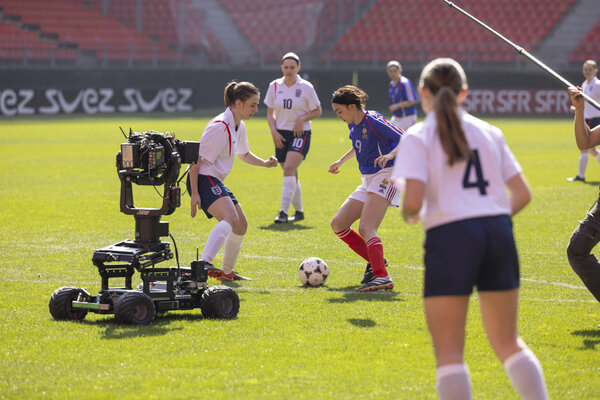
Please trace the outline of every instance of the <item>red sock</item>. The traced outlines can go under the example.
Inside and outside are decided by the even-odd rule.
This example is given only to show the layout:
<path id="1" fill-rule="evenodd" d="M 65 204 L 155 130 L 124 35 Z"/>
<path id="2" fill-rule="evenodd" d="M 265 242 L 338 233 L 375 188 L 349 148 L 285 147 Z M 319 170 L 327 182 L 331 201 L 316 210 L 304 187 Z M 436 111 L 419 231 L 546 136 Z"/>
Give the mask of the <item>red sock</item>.
<path id="1" fill-rule="evenodd" d="M 356 231 L 351 228 L 348 228 L 335 234 L 343 241 L 355 252 L 360 256 L 364 258 L 369 263 L 369 256 L 366 243 L 362 237 Z"/>
<path id="2" fill-rule="evenodd" d="M 367 249 L 369 258 L 372 268 L 374 275 L 378 277 L 384 277 L 388 276 L 387 269 L 386 271 L 383 250 L 383 246 L 381 241 L 379 237 L 375 236 L 367 242 Z"/>

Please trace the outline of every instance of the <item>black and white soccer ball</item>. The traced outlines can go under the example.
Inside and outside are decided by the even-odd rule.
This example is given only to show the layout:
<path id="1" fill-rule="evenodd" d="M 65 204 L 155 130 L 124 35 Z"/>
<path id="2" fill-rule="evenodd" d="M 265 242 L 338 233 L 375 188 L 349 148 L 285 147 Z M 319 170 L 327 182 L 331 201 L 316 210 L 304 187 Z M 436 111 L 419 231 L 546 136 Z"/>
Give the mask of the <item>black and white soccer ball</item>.
<path id="1" fill-rule="evenodd" d="M 299 268 L 298 273 L 299 278 L 303 285 L 308 286 L 317 287 L 325 283 L 329 275 L 329 269 L 326 263 L 322 259 L 315 257 L 311 257 L 304 260 L 301 264 Z"/>

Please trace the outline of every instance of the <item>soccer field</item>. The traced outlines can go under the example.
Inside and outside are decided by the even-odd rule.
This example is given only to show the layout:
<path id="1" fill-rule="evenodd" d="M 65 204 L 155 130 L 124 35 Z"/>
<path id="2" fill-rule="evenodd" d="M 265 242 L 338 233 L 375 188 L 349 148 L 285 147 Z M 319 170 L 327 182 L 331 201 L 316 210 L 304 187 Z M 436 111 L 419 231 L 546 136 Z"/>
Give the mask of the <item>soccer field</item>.
<path id="1" fill-rule="evenodd" d="M 0 120 L 0 205 L 0 340 L 0 399 L 92 399 L 109 398 L 132 399 L 347 399 L 362 398 L 435 399 L 435 362 L 422 308 L 422 227 L 405 225 L 398 209 L 390 209 L 379 230 L 395 287 L 393 292 L 356 293 L 365 265 L 328 227 L 332 216 L 361 180 L 355 161 L 346 162 L 338 176 L 326 171 L 350 146 L 347 129 L 343 122 L 325 118 L 314 120 L 311 150 L 299 170 L 303 191 L 306 220 L 296 224 L 274 225 L 273 220 L 279 208 L 282 170 L 253 167 L 238 160 L 226 182 L 244 209 L 250 223 L 236 270 L 254 280 L 232 284 L 242 300 L 237 320 L 204 320 L 199 309 L 167 313 L 148 326 L 117 325 L 112 315 L 89 314 L 82 322 L 54 321 L 50 315 L 47 303 L 54 289 L 66 285 L 84 287 L 94 295 L 100 288 L 100 276 L 91 261 L 93 250 L 133 237 L 134 219 L 119 212 L 119 183 L 114 160 L 124 139 L 118 129 L 173 131 L 180 140 L 198 140 L 207 120 L 188 118 L 133 118 L 122 116 L 111 118 Z M 590 156 L 586 184 L 565 182 L 577 172 L 578 152 L 575 146 L 571 119 L 507 119 L 490 121 L 502 129 L 532 187 L 533 201 L 513 220 L 521 262 L 520 332 L 543 366 L 551 399 L 600 399 L 600 314 L 598 304 L 567 263 L 566 250 L 569 237 L 596 198 L 600 181 L 600 165 Z M 480 321 L 477 296 L 471 300 L 465 357 L 471 371 L 474 399 L 513 399 L 518 397 L 487 342 Z M 187 266 L 205 242 L 215 220 L 189 217 L 189 196 L 183 195 L 181 208 L 163 220 L 169 221 L 182 264 Z M 325 287 L 301 288 L 296 271 L 301 261 L 314 255 L 327 261 L 331 272 Z M 247 121 L 250 149 L 262 158 L 274 153 L 265 118 Z M 137 206 L 156 207 L 161 200 L 152 187 L 133 187 Z"/>

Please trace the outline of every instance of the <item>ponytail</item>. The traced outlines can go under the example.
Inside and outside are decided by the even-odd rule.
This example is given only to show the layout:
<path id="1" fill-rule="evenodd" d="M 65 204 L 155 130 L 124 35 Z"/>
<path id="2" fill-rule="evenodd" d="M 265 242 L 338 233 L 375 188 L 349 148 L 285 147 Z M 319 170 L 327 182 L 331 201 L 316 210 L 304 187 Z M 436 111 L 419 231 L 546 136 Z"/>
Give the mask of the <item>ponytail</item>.
<path id="1" fill-rule="evenodd" d="M 458 103 L 456 94 L 447 86 L 443 86 L 438 91 L 435 97 L 435 108 L 436 120 L 441 143 L 443 149 L 448 158 L 448 165 L 451 166 L 456 163 L 467 159 L 471 156 L 471 151 L 464 132 L 458 110 Z"/>
<path id="2" fill-rule="evenodd" d="M 252 83 L 248 82 L 239 82 L 235 81 L 231 81 L 226 85 L 224 93 L 224 103 L 226 108 L 234 105 L 236 100 L 240 100 L 241 102 L 245 102 L 249 98 L 254 95 L 260 96 L 260 92 Z"/>
<path id="3" fill-rule="evenodd" d="M 472 154 L 463 128 L 459 112 L 458 96 L 462 90 L 467 88 L 467 81 L 464 71 L 458 62 L 449 58 L 439 58 L 432 61 L 424 68 L 420 78 L 420 86 L 427 88 L 435 97 L 435 103 L 434 107 L 438 132 L 443 150 L 447 157 L 449 166 L 461 161 L 467 160 Z"/>

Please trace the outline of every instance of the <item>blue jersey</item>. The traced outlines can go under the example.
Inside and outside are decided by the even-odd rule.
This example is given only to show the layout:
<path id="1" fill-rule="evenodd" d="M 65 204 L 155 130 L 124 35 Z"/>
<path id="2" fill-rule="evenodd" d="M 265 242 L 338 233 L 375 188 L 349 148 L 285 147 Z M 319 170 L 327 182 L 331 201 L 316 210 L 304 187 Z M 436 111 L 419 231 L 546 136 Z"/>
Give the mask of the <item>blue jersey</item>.
<path id="1" fill-rule="evenodd" d="M 418 100 L 417 94 L 412 84 L 408 78 L 401 76 L 397 84 L 390 81 L 388 92 L 389 103 L 390 105 L 406 101 L 414 101 Z M 400 118 L 411 115 L 417 114 L 417 109 L 415 105 L 409 107 L 396 109 L 393 113 L 393 115 Z"/>
<path id="2" fill-rule="evenodd" d="M 374 164 L 375 159 L 381 155 L 387 154 L 397 146 L 400 140 L 401 136 L 404 132 L 398 128 L 394 126 L 380 114 L 375 111 L 366 111 L 365 115 L 361 121 L 356 126 L 353 122 L 348 125 L 350 130 L 349 136 L 356 154 L 360 172 L 363 174 L 374 174 L 382 169 Z M 384 166 L 389 167 L 393 166 L 393 159 Z"/>

